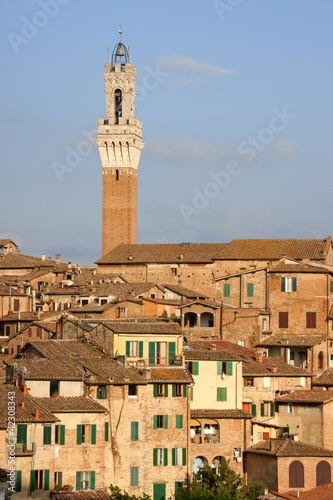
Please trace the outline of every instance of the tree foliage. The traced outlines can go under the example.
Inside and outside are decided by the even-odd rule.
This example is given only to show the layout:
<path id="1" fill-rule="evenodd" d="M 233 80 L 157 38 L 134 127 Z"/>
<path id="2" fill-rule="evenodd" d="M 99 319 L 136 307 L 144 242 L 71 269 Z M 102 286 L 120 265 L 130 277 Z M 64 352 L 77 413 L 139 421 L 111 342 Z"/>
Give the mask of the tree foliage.
<path id="1" fill-rule="evenodd" d="M 129 495 L 124 489 L 123 493 L 122 490 L 117 486 L 113 486 L 112 483 L 109 487 L 110 491 L 110 495 L 112 500 L 151 500 L 150 496 L 144 493 L 143 492 L 143 496 L 138 497 L 134 495 Z"/>
<path id="2" fill-rule="evenodd" d="M 195 476 L 195 481 L 187 487 L 178 489 L 175 495 L 175 500 L 254 500 L 260 495 L 264 493 L 264 487 L 260 484 L 256 483 L 252 483 L 245 485 L 243 480 L 240 475 L 233 470 L 230 466 L 230 461 L 222 457 L 217 472 L 207 465 L 201 469 Z"/>

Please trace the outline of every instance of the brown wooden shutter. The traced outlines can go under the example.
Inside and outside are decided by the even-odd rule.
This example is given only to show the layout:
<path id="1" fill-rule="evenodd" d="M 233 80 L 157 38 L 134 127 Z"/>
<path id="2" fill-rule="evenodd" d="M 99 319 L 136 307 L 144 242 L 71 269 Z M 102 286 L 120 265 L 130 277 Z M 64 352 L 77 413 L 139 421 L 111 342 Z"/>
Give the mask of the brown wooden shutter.
<path id="1" fill-rule="evenodd" d="M 288 312 L 279 312 L 279 328 L 288 328 L 288 322 L 289 324 L 288 317 Z"/>
<path id="2" fill-rule="evenodd" d="M 321 486 L 319 485 L 330 483 L 331 481 L 331 467 L 330 465 L 327 461 L 323 460 L 317 464 L 316 471 L 316 486 Z"/>
<path id="3" fill-rule="evenodd" d="M 316 312 L 306 312 L 306 328 L 316 328 Z"/>
<path id="4" fill-rule="evenodd" d="M 289 467 L 289 487 L 295 487 L 297 488 L 304 487 L 304 467 L 301 461 L 296 460 L 291 463 Z"/>

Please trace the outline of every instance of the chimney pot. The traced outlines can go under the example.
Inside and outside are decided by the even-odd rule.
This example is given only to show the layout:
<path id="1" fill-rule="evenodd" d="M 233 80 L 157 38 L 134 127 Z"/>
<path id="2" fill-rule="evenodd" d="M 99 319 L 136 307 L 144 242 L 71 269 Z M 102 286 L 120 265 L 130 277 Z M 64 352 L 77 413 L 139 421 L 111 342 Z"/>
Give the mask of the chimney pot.
<path id="1" fill-rule="evenodd" d="M 216 344 L 211 344 L 211 350 L 216 351 Z"/>
<path id="2" fill-rule="evenodd" d="M 277 365 L 275 364 L 273 364 L 271 368 L 271 372 L 274 374 L 278 373 L 277 372 Z"/>
<path id="3" fill-rule="evenodd" d="M 262 363 L 263 361 L 263 356 L 262 352 L 256 352 L 256 362 L 258 363 Z"/>
<path id="4" fill-rule="evenodd" d="M 44 252 L 42 255 L 42 260 L 45 261 L 46 256 Z"/>
<path id="5" fill-rule="evenodd" d="M 23 399 L 21 403 L 21 408 L 24 409 L 25 409 L 25 402 Z"/>
<path id="6" fill-rule="evenodd" d="M 24 384 L 23 391 L 23 395 L 28 395 L 28 390 L 26 384 Z"/>
<path id="7" fill-rule="evenodd" d="M 56 263 L 59 264 L 60 262 L 60 254 L 55 254 L 56 259 Z"/>
<path id="8" fill-rule="evenodd" d="M 39 410 L 40 409 L 36 408 L 35 413 L 35 419 L 38 420 L 39 418 Z"/>

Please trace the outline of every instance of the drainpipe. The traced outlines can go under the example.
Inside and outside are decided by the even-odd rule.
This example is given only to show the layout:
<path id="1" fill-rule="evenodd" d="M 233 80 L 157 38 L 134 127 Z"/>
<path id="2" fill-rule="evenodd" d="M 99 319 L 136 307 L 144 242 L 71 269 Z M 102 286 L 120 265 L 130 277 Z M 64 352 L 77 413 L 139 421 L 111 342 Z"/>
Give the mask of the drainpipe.
<path id="1" fill-rule="evenodd" d="M 220 340 L 223 340 L 223 325 L 222 327 L 223 323 L 223 301 L 221 302 L 220 311 Z"/>
<path id="2" fill-rule="evenodd" d="M 12 299 L 11 294 L 11 285 L 9 285 L 9 313 L 11 310 L 11 297 Z"/>

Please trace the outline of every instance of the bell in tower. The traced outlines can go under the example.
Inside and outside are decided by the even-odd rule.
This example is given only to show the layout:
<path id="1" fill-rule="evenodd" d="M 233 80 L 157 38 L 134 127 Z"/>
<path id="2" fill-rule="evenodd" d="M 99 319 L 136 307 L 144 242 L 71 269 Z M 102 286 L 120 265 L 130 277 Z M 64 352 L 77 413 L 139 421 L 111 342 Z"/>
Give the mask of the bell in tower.
<path id="1" fill-rule="evenodd" d="M 114 48 L 112 53 L 111 62 L 107 62 L 104 67 L 104 75 L 106 99 L 106 118 L 99 118 L 97 144 L 99 149 L 103 170 L 103 213 L 102 218 L 103 244 L 102 252 L 103 256 L 117 246 L 123 244 L 136 244 L 137 208 L 137 170 L 143 145 L 142 140 L 142 123 L 135 116 L 135 102 L 136 68 L 129 60 L 129 52 L 126 46 L 120 41 Z"/>

